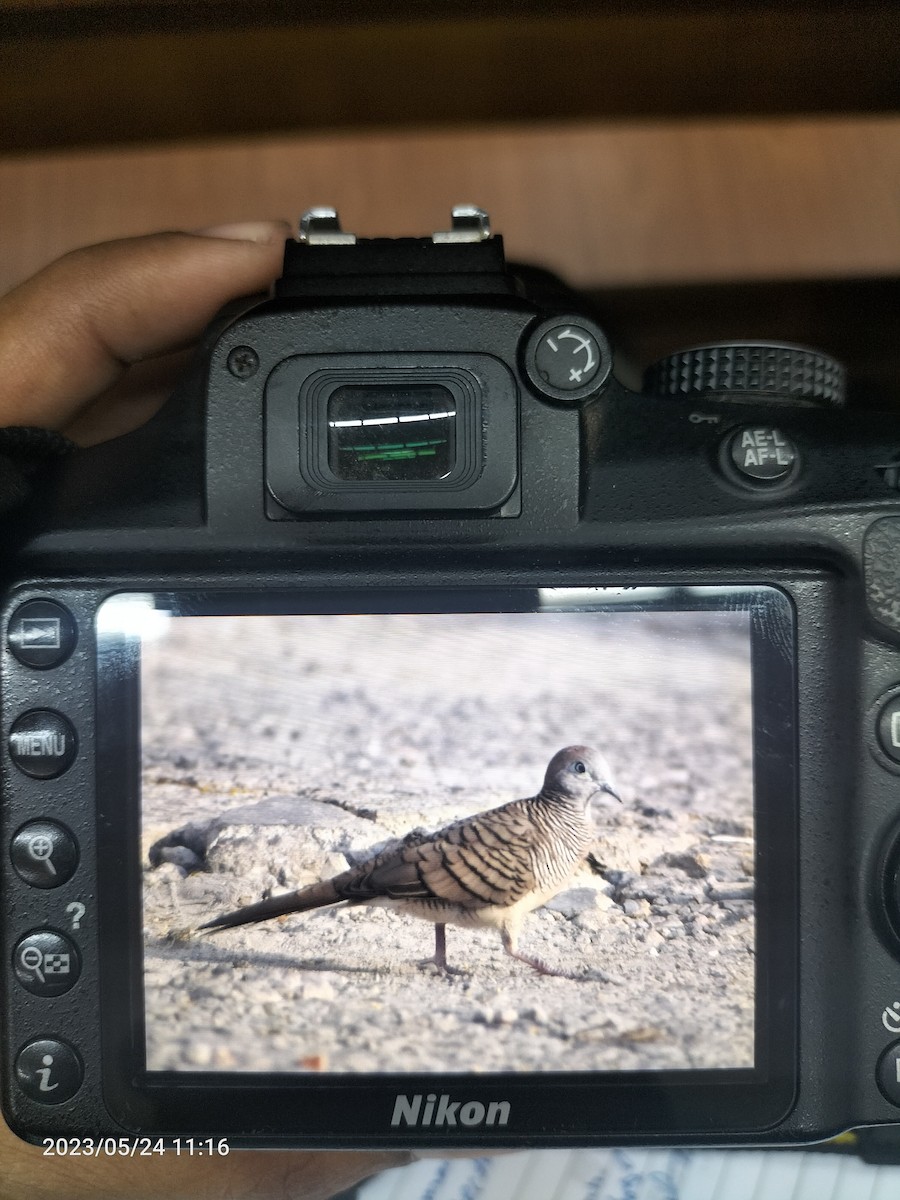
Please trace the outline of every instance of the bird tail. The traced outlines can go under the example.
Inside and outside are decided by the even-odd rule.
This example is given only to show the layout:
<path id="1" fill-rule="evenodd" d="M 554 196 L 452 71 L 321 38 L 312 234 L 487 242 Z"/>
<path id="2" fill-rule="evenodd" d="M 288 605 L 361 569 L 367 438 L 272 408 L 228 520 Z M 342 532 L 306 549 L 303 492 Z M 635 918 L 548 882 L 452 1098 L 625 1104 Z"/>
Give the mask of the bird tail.
<path id="1" fill-rule="evenodd" d="M 258 922 L 285 915 L 294 912 L 300 912 L 341 902 L 343 898 L 338 893 L 331 880 L 314 884 L 294 892 L 276 896 L 222 915 L 198 927 L 202 930 L 211 930 L 231 928 L 250 923 Z"/>

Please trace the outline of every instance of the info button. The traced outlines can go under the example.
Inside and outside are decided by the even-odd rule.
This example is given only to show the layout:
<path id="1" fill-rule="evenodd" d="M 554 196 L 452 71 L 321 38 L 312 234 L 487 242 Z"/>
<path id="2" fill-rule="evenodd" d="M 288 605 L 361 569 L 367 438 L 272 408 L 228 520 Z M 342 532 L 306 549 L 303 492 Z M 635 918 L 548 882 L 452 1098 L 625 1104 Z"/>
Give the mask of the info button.
<path id="1" fill-rule="evenodd" d="M 77 742 L 74 729 L 69 721 L 60 714 L 51 710 L 35 710 L 19 717 L 11 728 L 8 742 L 10 756 L 19 769 L 33 778 L 44 779 L 54 778 L 64 773 L 71 765 L 77 752 Z"/>

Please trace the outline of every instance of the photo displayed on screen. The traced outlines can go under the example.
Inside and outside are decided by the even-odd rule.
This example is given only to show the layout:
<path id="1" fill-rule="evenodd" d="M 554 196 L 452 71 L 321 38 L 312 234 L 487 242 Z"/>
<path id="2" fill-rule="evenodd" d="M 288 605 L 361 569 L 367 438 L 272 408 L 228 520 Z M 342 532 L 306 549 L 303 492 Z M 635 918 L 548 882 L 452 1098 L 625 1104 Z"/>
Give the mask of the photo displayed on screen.
<path id="1" fill-rule="evenodd" d="M 431 1073 L 695 1071 L 754 1067 L 755 965 L 753 729 L 750 614 L 739 605 L 692 605 L 650 589 L 618 594 L 601 589 L 548 590 L 532 612 L 180 616 L 156 609 L 140 627 L 142 848 L 146 1066 L 150 1072 Z M 296 910 L 228 928 L 200 929 L 222 915 L 307 888 Z"/>

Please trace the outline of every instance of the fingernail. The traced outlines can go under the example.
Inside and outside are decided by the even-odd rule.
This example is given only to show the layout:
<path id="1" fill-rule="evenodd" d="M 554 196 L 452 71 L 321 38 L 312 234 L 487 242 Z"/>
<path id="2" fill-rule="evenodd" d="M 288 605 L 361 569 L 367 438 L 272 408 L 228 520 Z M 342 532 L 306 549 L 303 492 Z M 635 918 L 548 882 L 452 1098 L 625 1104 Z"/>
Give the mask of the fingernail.
<path id="1" fill-rule="evenodd" d="M 256 221 L 223 224 L 191 231 L 199 236 L 246 241 L 264 244 L 285 240 L 290 234 L 290 224 L 285 221 Z"/>

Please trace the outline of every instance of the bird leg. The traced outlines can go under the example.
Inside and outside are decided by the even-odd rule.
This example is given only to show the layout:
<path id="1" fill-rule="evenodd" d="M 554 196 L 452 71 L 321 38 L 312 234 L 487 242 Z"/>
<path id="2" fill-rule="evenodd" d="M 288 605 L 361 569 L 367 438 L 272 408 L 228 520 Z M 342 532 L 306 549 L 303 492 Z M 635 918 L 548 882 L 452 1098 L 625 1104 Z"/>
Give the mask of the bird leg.
<path id="1" fill-rule="evenodd" d="M 446 950 L 446 925 L 443 923 L 435 923 L 435 952 L 433 960 L 439 972 L 443 973 L 447 971 Z"/>
<path id="2" fill-rule="evenodd" d="M 435 952 L 433 958 L 421 960 L 420 965 L 425 966 L 433 964 L 437 969 L 438 973 L 442 975 L 466 974 L 457 968 L 450 967 L 446 959 L 446 923 L 435 923 Z"/>
<path id="3" fill-rule="evenodd" d="M 525 955 L 517 949 L 517 933 L 505 927 L 501 931 L 501 937 L 504 950 L 510 956 L 529 965 L 539 973 L 545 975 L 573 979 L 577 977 L 565 972 L 551 967 L 538 957 Z"/>

